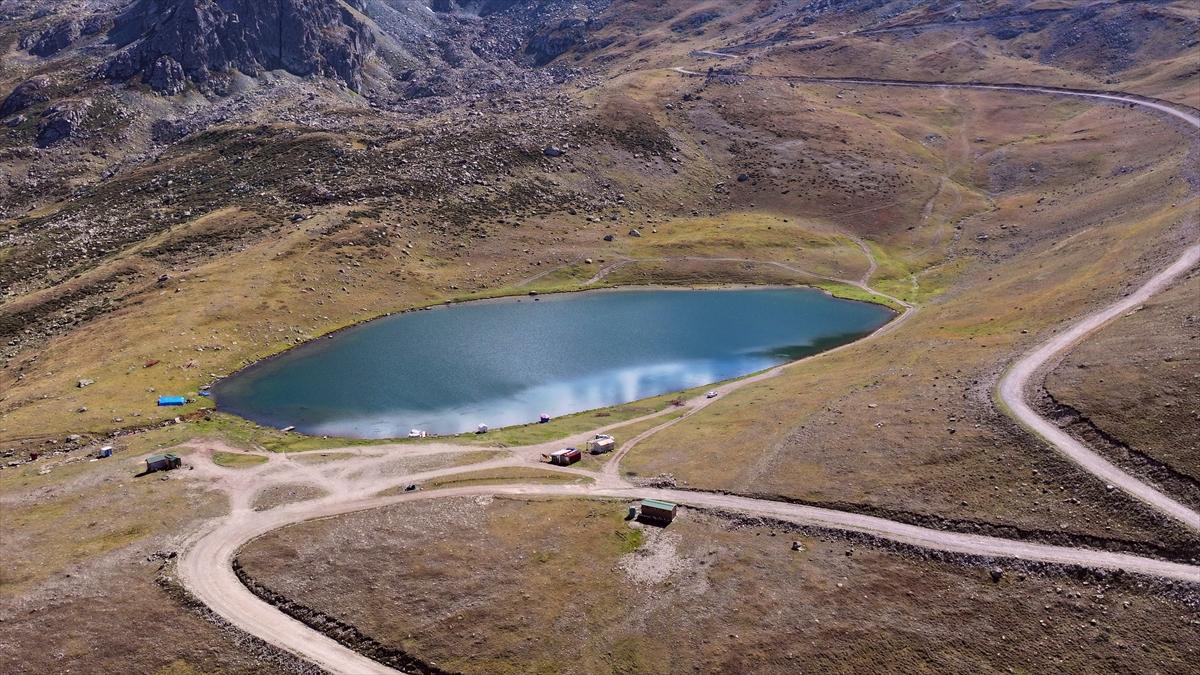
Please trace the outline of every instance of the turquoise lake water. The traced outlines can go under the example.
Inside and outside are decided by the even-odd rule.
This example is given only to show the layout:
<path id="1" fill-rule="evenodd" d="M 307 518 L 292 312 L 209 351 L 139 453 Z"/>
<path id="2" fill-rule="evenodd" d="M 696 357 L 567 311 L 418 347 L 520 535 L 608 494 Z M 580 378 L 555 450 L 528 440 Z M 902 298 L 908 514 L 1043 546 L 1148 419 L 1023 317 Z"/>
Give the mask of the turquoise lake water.
<path id="1" fill-rule="evenodd" d="M 878 305 L 836 299 L 813 289 L 741 289 L 737 290 L 623 290 L 468 303 L 385 317 L 313 342 L 253 366 L 218 383 L 213 389 L 218 408 L 272 427 L 294 426 L 303 433 L 368 438 L 403 437 L 413 428 L 440 435 L 472 431 L 480 424 L 498 427 L 537 421 L 542 412 L 555 416 L 622 403 L 745 375 L 858 339 L 885 324 L 895 314 Z"/>

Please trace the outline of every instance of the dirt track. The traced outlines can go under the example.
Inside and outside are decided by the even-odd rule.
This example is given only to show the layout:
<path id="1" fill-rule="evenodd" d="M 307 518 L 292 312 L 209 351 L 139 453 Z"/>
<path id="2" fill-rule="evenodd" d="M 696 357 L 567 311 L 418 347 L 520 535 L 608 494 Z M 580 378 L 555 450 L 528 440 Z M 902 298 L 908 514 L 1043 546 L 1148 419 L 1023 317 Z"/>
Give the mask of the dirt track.
<path id="1" fill-rule="evenodd" d="M 1120 469 L 1062 430 L 1052 422 L 1041 417 L 1034 411 L 1025 398 L 1031 379 L 1047 362 L 1065 353 L 1078 342 L 1113 319 L 1133 309 L 1167 287 L 1176 279 L 1200 262 L 1200 244 L 1189 247 L 1181 257 L 1136 291 L 1102 311 L 1089 316 L 1044 344 L 1014 364 L 1000 380 L 997 390 L 998 399 L 1018 421 L 1093 475 L 1122 490 L 1181 523 L 1194 532 L 1200 532 L 1200 514 Z"/>
<path id="2" fill-rule="evenodd" d="M 200 463 L 198 474 L 229 493 L 233 512 L 192 537 L 177 567 L 183 584 L 200 600 L 237 627 L 336 673 L 391 673 L 396 672 L 353 651 L 281 613 L 252 594 L 235 576 L 231 563 L 238 549 L 255 537 L 290 524 L 408 501 L 467 495 L 544 495 L 626 499 L 658 497 L 697 507 L 716 508 L 772 517 L 803 524 L 864 533 L 909 545 L 963 554 L 1115 569 L 1200 584 L 1200 567 L 1125 554 L 1055 546 L 934 530 L 848 512 L 718 494 L 633 487 L 619 475 L 619 460 L 640 440 L 674 423 L 673 419 L 630 441 L 598 474 L 575 469 L 566 472 L 593 477 L 594 485 L 547 485 L 523 484 L 449 489 L 377 496 L 382 490 L 439 477 L 490 468 L 534 466 L 543 451 L 588 438 L 591 432 L 562 441 L 506 451 L 506 456 L 476 464 L 402 475 L 377 470 L 388 464 L 417 454 L 478 452 L 479 448 L 447 445 L 357 449 L 353 458 L 321 465 L 305 465 L 278 457 L 254 469 L 231 470 Z M 1193 530 L 1200 531 L 1200 516 L 1112 465 L 1038 416 L 1022 398 L 1027 384 L 1039 368 L 1112 319 L 1152 296 L 1200 261 L 1200 245 L 1192 245 L 1177 260 L 1128 297 L 1083 319 L 1018 361 L 1002 379 L 996 395 L 1015 418 L 1098 478 L 1126 491 Z M 1004 90 L 1074 96 L 1131 103 L 1165 113 L 1200 128 L 1200 118 L 1158 102 L 1128 96 L 1009 85 L 953 85 L 854 80 L 822 80 L 853 85 L 922 86 Z M 311 483 L 330 492 L 326 497 L 257 513 L 249 507 L 257 491 L 282 483 Z M 780 372 L 776 369 L 720 387 L 720 395 Z M 712 402 L 700 397 L 689 403 L 689 415 Z M 895 330 L 911 311 L 881 330 Z"/>

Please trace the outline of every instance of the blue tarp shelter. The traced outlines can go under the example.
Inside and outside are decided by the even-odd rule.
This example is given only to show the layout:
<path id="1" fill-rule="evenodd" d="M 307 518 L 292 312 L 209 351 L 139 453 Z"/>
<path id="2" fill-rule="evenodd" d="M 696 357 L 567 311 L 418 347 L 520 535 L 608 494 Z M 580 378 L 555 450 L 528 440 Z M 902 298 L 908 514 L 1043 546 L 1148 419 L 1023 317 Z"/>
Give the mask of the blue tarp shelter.
<path id="1" fill-rule="evenodd" d="M 160 396 L 158 399 L 158 406 L 182 406 L 187 403 L 187 399 L 182 396 Z"/>

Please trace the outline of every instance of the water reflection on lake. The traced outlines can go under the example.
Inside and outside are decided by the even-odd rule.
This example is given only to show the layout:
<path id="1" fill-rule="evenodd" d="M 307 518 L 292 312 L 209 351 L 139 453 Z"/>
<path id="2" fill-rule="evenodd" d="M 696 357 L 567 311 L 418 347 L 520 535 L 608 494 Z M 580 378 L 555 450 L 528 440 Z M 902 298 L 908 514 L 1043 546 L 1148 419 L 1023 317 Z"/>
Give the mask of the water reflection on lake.
<path id="1" fill-rule="evenodd" d="M 375 438 L 404 436 L 413 428 L 441 434 L 471 431 L 481 422 L 496 427 L 535 421 L 542 412 L 554 416 L 626 402 L 744 375 L 856 339 L 875 330 L 893 315 L 877 305 L 838 300 L 811 289 L 690 290 L 634 290 L 516 299 L 468 304 L 383 318 L 304 346 L 220 382 L 214 390 L 219 408 L 271 426 L 291 426 L 306 433 Z"/>

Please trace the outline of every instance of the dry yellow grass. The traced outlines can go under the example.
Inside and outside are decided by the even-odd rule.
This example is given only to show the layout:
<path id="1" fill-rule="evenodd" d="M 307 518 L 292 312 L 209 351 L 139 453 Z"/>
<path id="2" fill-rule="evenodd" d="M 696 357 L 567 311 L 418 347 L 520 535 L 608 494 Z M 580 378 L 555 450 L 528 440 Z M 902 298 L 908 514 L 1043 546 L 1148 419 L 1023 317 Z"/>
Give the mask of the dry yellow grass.
<path id="1" fill-rule="evenodd" d="M 381 642 L 449 670 L 466 673 L 554 673 L 568 663 L 579 672 L 863 672 L 886 662 L 910 672 L 1042 667 L 1051 651 L 1065 670 L 1085 669 L 1100 660 L 1118 669 L 1186 668 L 1194 656 L 1187 608 L 1126 582 L 1114 585 L 1007 571 L 1001 583 L 992 583 L 986 567 L 916 559 L 821 534 L 799 533 L 768 523 L 733 521 L 686 509 L 669 528 L 630 528 L 620 501 L 475 499 L 409 504 L 290 527 L 260 538 L 238 553 L 244 568 L 258 581 L 296 601 L 344 620 Z M 1107 613 L 1092 597 L 1106 595 Z M 791 541 L 801 541 L 802 551 L 791 551 Z M 381 577 L 394 583 L 371 584 Z"/>

